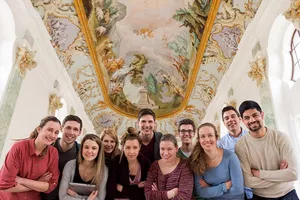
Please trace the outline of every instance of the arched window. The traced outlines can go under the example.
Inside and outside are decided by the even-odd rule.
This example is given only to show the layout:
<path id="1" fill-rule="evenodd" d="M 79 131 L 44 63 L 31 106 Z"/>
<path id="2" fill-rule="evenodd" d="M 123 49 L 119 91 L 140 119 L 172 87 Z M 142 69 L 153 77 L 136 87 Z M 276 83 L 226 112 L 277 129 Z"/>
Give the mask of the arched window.
<path id="1" fill-rule="evenodd" d="M 300 31 L 296 29 L 295 30 L 292 36 L 291 43 L 291 48 L 290 53 L 292 61 L 292 72 L 291 79 L 292 81 L 296 81 L 300 76 Z"/>

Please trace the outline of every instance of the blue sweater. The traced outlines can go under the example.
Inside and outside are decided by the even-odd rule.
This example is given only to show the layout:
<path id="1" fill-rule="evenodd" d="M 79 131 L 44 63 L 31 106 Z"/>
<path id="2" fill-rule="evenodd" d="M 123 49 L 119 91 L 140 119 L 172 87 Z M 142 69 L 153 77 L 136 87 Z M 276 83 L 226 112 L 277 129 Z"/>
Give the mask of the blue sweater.
<path id="1" fill-rule="evenodd" d="M 224 149 L 223 157 L 221 163 L 217 167 L 208 169 L 200 176 L 195 174 L 194 177 L 195 192 L 196 196 L 204 198 L 211 200 L 243 200 L 244 198 L 243 177 L 242 172 L 238 158 L 235 153 L 228 150 Z M 202 188 L 199 183 L 199 179 L 204 179 L 206 183 L 210 185 L 210 187 Z M 232 181 L 232 186 L 228 191 L 224 183 L 230 180 Z"/>

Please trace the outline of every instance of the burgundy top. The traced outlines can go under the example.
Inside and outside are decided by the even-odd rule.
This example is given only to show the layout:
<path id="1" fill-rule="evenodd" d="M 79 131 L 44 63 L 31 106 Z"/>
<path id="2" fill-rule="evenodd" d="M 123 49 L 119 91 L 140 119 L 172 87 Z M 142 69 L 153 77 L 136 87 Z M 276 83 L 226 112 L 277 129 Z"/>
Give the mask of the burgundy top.
<path id="1" fill-rule="evenodd" d="M 167 191 L 177 187 L 178 189 L 178 194 L 172 200 L 192 200 L 193 185 L 194 183 L 193 178 L 193 174 L 188 165 L 187 160 L 182 159 L 177 166 L 171 173 L 164 175 L 162 173 L 159 166 L 158 161 L 155 161 L 151 166 L 148 173 L 147 179 L 145 185 L 145 192 L 146 200 L 168 200 Z M 152 191 L 151 187 L 154 182 L 157 186 L 159 191 Z"/>
<path id="2" fill-rule="evenodd" d="M 140 150 L 141 154 L 142 154 L 148 158 L 151 162 L 151 164 L 154 160 L 154 147 L 155 141 L 155 137 L 153 134 L 153 137 L 148 145 L 144 145 L 143 143 Z"/>
<path id="3" fill-rule="evenodd" d="M 59 175 L 58 162 L 58 152 L 56 148 L 52 146 L 48 146 L 48 148 L 45 153 L 43 157 L 35 154 L 34 139 L 27 139 L 16 142 L 11 148 L 7 154 L 5 161 L 0 171 L 0 200 L 21 200 L 25 199 L 30 200 L 41 200 L 40 194 L 41 193 L 33 190 L 26 192 L 13 193 L 1 191 L 2 190 L 8 189 L 16 186 L 17 184 L 15 180 L 16 176 L 19 176 L 27 179 L 36 180 L 47 172 L 52 173 L 52 177 L 49 182 L 49 189 L 44 193 L 50 193 L 57 186 L 58 182 Z"/>

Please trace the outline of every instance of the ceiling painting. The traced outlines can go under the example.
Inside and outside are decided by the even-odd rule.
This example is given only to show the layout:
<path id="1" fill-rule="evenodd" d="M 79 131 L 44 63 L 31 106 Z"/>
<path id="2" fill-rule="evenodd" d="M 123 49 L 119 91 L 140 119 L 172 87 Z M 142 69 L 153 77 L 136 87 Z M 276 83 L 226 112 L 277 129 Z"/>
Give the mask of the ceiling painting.
<path id="1" fill-rule="evenodd" d="M 218 6 L 218 1 L 188 0 L 181 0 L 174 4 L 173 0 L 159 1 L 106 1 L 88 0 L 84 1 L 76 0 L 75 3 L 91 54 L 105 100 L 111 109 L 126 116 L 131 116 L 135 117 L 140 109 L 146 107 L 153 109 L 159 118 L 169 117 L 173 114 L 184 108 L 190 93 L 186 92 L 193 87 L 195 77 L 190 72 L 198 73 L 199 64 L 195 62 L 203 57 L 199 51 L 201 44 L 204 48 L 207 38 L 203 37 L 204 34 L 209 35 Z"/>
<path id="2" fill-rule="evenodd" d="M 105 127 L 117 127 L 119 135 L 129 126 L 136 126 L 136 114 L 141 93 L 148 107 L 152 107 L 160 117 L 157 121 L 157 130 L 173 133 L 177 131 L 176 123 L 179 119 L 187 117 L 195 120 L 196 124 L 200 124 L 206 113 L 209 104 L 216 94 L 219 83 L 229 67 L 238 49 L 238 45 L 247 27 L 255 15 L 262 0 L 242 0 L 238 1 L 226 0 L 217 1 L 191 0 L 179 1 L 178 5 L 174 5 L 173 1 L 151 1 L 99 0 L 95 1 L 83 0 L 80 13 L 78 1 L 68 0 L 31 0 L 32 4 L 40 15 L 51 38 L 51 42 L 62 64 L 68 72 L 74 88 L 82 102 L 86 112 L 98 133 Z M 209 17 L 211 9 L 216 9 L 216 15 L 215 19 Z M 199 2 L 203 17 L 196 15 Z M 206 27 L 196 26 L 192 24 L 205 24 Z M 204 20 L 208 20 L 204 23 L 197 23 Z M 85 18 L 85 24 L 83 23 L 81 18 Z M 100 80 L 104 83 L 99 85 Z M 194 21 L 191 16 L 195 17 Z"/>

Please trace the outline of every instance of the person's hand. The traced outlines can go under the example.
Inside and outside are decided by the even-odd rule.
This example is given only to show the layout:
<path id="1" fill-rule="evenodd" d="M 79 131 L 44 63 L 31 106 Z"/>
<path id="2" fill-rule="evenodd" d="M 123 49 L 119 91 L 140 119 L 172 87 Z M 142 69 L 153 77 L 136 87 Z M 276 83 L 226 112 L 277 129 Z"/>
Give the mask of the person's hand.
<path id="1" fill-rule="evenodd" d="M 96 199 L 98 195 L 98 191 L 96 190 L 92 192 L 89 196 L 87 200 L 95 200 Z"/>
<path id="2" fill-rule="evenodd" d="M 231 180 L 226 182 L 225 183 L 227 190 L 229 190 L 232 186 L 232 181 Z"/>
<path id="3" fill-rule="evenodd" d="M 199 182 L 200 186 L 203 188 L 209 187 L 210 185 L 206 183 L 204 179 L 200 179 Z"/>
<path id="4" fill-rule="evenodd" d="M 167 191 L 168 200 L 169 199 L 171 199 L 175 197 L 178 193 L 178 188 L 174 188 L 171 190 Z"/>
<path id="5" fill-rule="evenodd" d="M 285 160 L 283 160 L 280 164 L 280 169 L 287 169 L 288 167 L 288 162 Z"/>
<path id="6" fill-rule="evenodd" d="M 15 181 L 19 184 L 23 184 L 23 181 L 22 183 L 23 179 L 24 178 L 17 176 L 16 175 Z"/>
<path id="7" fill-rule="evenodd" d="M 50 181 L 52 177 L 52 173 L 48 172 L 47 172 L 39 178 L 38 177 L 37 181 L 45 182 L 49 182 Z"/>
<path id="8" fill-rule="evenodd" d="M 145 181 L 142 181 L 138 183 L 138 188 L 143 188 L 145 185 Z"/>
<path id="9" fill-rule="evenodd" d="M 68 189 L 67 192 L 67 194 L 73 197 L 79 196 L 78 195 L 78 194 L 72 190 L 70 189 Z"/>
<path id="10" fill-rule="evenodd" d="M 252 175 L 259 178 L 260 176 L 260 171 L 255 169 L 251 169 L 251 171 Z"/>
<path id="11" fill-rule="evenodd" d="M 152 191 L 158 191 L 157 185 L 154 183 L 152 185 Z"/>
<path id="12" fill-rule="evenodd" d="M 123 188 L 123 186 L 119 184 L 116 185 L 118 186 L 116 186 L 118 191 L 121 192 L 122 192 Z"/>

